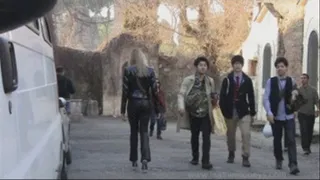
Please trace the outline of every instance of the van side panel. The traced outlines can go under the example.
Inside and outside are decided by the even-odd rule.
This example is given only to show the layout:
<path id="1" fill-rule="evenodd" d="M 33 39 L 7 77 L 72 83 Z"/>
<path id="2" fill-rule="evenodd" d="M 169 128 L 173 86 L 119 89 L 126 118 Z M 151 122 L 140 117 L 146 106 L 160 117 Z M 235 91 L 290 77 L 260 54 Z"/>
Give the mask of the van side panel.
<path id="1" fill-rule="evenodd" d="M 2 78 L 1 67 L 0 70 L 0 177 L 14 169 L 18 163 L 19 159 L 19 145 L 20 141 L 19 138 L 18 123 L 14 113 L 15 103 L 13 106 L 13 112 L 11 115 L 9 112 L 9 106 L 8 108 L 9 102 L 15 101 L 16 97 L 16 93 L 6 94 L 4 92 Z M 5 34 L 0 34 L 0 37 L 6 39 L 10 38 L 7 33 Z"/>
<path id="2" fill-rule="evenodd" d="M 18 163 L 7 176 L 18 178 L 36 178 L 51 179 L 56 177 L 56 170 L 59 164 L 60 144 L 62 140 L 61 127 L 61 118 L 58 109 L 58 102 L 56 78 L 52 47 L 45 42 L 42 37 L 40 31 L 39 35 L 28 28 L 24 26 L 15 30 L 11 31 L 11 40 L 14 44 L 17 63 L 19 87 L 16 92 L 17 96 L 16 101 L 16 117 L 18 121 L 19 137 L 19 143 L 20 145 L 18 157 Z"/>

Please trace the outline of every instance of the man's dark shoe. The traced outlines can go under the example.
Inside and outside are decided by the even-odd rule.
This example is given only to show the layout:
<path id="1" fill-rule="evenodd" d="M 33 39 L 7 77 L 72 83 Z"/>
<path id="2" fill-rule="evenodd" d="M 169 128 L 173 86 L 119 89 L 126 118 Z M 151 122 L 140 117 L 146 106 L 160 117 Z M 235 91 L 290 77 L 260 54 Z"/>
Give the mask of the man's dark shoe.
<path id="1" fill-rule="evenodd" d="M 228 155 L 227 163 L 234 163 L 235 153 L 231 151 L 230 153 L 229 151 L 229 157 Z"/>
<path id="2" fill-rule="evenodd" d="M 282 161 L 278 160 L 276 162 L 276 169 L 280 170 L 281 168 L 282 170 Z"/>
<path id="3" fill-rule="evenodd" d="M 161 135 L 157 135 L 157 139 L 160 140 L 164 139 L 162 138 Z"/>
<path id="4" fill-rule="evenodd" d="M 202 168 L 207 170 L 211 170 L 213 167 L 211 163 L 204 163 L 206 164 L 202 164 Z"/>
<path id="5" fill-rule="evenodd" d="M 132 166 L 134 170 L 135 169 L 138 167 L 138 163 L 135 161 L 136 162 L 132 162 Z"/>
<path id="6" fill-rule="evenodd" d="M 146 173 L 148 169 L 147 160 L 143 160 L 142 163 L 142 167 L 141 168 L 143 173 Z"/>
<path id="7" fill-rule="evenodd" d="M 190 162 L 190 164 L 194 165 L 198 165 L 199 161 L 195 159 L 192 159 Z"/>
<path id="8" fill-rule="evenodd" d="M 151 138 L 153 135 L 153 131 L 150 130 L 149 135 Z"/>
<path id="9" fill-rule="evenodd" d="M 290 174 L 295 175 L 297 175 L 300 171 L 297 166 L 298 165 L 291 165 L 290 168 Z"/>
<path id="10" fill-rule="evenodd" d="M 306 150 L 304 150 L 304 155 L 309 155 L 310 153 L 310 151 Z"/>
<path id="11" fill-rule="evenodd" d="M 251 167 L 251 165 L 248 157 L 244 156 L 243 157 L 242 165 L 245 167 Z"/>

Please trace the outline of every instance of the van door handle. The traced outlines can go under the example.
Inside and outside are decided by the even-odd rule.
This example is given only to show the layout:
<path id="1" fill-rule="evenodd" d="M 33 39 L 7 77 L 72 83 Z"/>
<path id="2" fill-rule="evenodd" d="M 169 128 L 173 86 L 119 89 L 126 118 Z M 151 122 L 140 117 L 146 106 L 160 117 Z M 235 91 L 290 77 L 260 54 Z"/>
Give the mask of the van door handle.
<path id="1" fill-rule="evenodd" d="M 10 101 L 9 100 L 8 105 L 9 114 L 12 114 L 12 102 Z"/>

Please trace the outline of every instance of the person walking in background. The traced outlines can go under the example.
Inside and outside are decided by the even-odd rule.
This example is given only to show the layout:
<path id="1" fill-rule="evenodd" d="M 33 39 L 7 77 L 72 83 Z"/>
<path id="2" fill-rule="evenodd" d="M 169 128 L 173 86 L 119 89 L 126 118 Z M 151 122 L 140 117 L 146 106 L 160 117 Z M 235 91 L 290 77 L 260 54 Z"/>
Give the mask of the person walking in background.
<path id="1" fill-rule="evenodd" d="M 298 118 L 300 126 L 301 144 L 303 150 L 305 155 L 309 155 L 311 152 L 311 148 L 310 148 L 312 140 L 314 127 L 315 119 L 316 115 L 317 117 L 319 113 L 319 100 L 318 94 L 316 89 L 309 84 L 309 75 L 307 74 L 302 74 L 301 79 L 302 86 L 298 89 L 299 93 L 303 96 L 306 101 L 306 103 L 299 108 L 298 113 Z M 315 111 L 315 106 L 317 106 L 318 110 L 318 111 Z"/>
<path id="2" fill-rule="evenodd" d="M 296 174 L 300 172 L 298 168 L 297 157 L 297 153 L 295 135 L 296 128 L 295 125 L 294 112 L 290 105 L 292 96 L 292 91 L 296 88 L 296 84 L 292 77 L 287 76 L 287 72 L 288 62 L 286 58 L 282 57 L 278 57 L 275 62 L 274 65 L 277 71 L 277 76 L 271 78 L 267 80 L 263 99 L 264 107 L 267 114 L 267 120 L 271 123 L 273 134 L 273 138 L 274 154 L 276 161 L 276 169 L 282 169 L 283 154 L 282 149 L 282 142 L 283 128 L 285 131 L 285 135 L 287 138 L 288 151 L 290 174 Z"/>
<path id="3" fill-rule="evenodd" d="M 127 112 L 130 125 L 130 160 L 134 169 L 138 166 L 137 162 L 138 158 L 138 131 L 140 131 L 141 152 L 141 156 L 142 170 L 145 172 L 148 168 L 147 163 L 151 161 L 150 149 L 149 142 L 148 125 L 151 114 L 151 95 L 154 103 L 154 108 L 157 115 L 159 113 L 158 100 L 156 82 L 155 74 L 154 70 L 147 65 L 147 61 L 146 57 L 140 49 L 134 49 L 131 54 L 130 64 L 131 65 L 124 70 L 122 92 L 121 109 L 122 119 L 125 120 L 126 106 L 127 108 Z"/>
<path id="4" fill-rule="evenodd" d="M 193 165 L 197 165 L 199 161 L 199 136 L 201 130 L 203 142 L 202 149 L 202 169 L 212 169 L 212 165 L 210 162 L 210 153 L 211 141 L 210 136 L 214 129 L 213 125 L 214 123 L 212 112 L 211 93 L 215 91 L 213 80 L 212 78 L 206 75 L 209 66 L 209 62 L 207 58 L 203 57 L 199 57 L 194 61 L 194 65 L 196 69 L 196 74 L 186 77 L 183 81 L 178 94 L 178 110 L 180 114 L 183 118 L 178 118 L 177 131 L 181 128 L 191 130 L 191 137 L 192 159 L 190 163 Z"/>
<path id="5" fill-rule="evenodd" d="M 253 122 L 256 114 L 255 107 L 255 101 L 253 84 L 251 78 L 242 71 L 244 60 L 242 56 L 236 54 L 231 60 L 233 71 L 223 80 L 220 94 L 220 98 L 219 103 L 222 113 L 225 118 L 227 129 L 227 142 L 229 153 L 227 161 L 229 163 L 234 163 L 235 154 L 236 148 L 236 135 L 237 127 L 239 126 L 241 132 L 242 142 L 242 165 L 245 167 L 250 167 L 251 165 L 249 159 L 250 153 L 251 129 L 251 125 Z"/>
<path id="6" fill-rule="evenodd" d="M 159 107 L 160 117 L 157 117 L 155 113 L 152 114 L 154 114 L 151 119 L 150 128 L 150 136 L 152 137 L 153 135 L 154 127 L 157 122 L 157 139 L 162 140 L 162 138 L 161 133 L 165 125 L 164 114 L 166 110 L 165 94 L 163 90 L 161 89 L 161 85 L 159 79 L 156 80 L 157 86 L 157 92 L 159 103 Z"/>
<path id="7" fill-rule="evenodd" d="M 58 93 L 59 97 L 66 99 L 66 109 L 67 113 L 70 113 L 70 103 L 69 101 L 71 97 L 71 95 L 75 93 L 75 89 L 73 84 L 71 80 L 65 76 L 65 72 L 63 67 L 57 67 L 56 69 L 57 77 Z"/>

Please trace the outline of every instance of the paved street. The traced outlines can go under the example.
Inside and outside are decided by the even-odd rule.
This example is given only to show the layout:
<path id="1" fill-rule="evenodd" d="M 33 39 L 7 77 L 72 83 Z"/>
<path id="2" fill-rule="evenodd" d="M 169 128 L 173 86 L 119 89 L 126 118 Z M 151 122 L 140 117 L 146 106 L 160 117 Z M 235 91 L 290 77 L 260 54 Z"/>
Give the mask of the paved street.
<path id="1" fill-rule="evenodd" d="M 69 179 L 217 179 L 221 178 L 254 179 L 290 179 L 294 178 L 303 179 L 319 179 L 319 144 L 314 144 L 312 148 L 313 154 L 307 157 L 303 156 L 300 146 L 298 146 L 298 157 L 301 173 L 297 176 L 290 175 L 287 166 L 287 156 L 285 153 L 284 170 L 274 170 L 274 159 L 271 146 L 272 140 L 263 138 L 261 133 L 252 132 L 251 168 L 245 168 L 241 166 L 240 141 L 238 142 L 236 160 L 236 164 L 229 164 L 225 163 L 227 155 L 225 137 L 212 135 L 211 158 L 214 168 L 210 171 L 202 170 L 200 165 L 196 166 L 189 165 L 190 155 L 190 146 L 189 139 L 191 134 L 187 131 L 175 132 L 175 124 L 169 124 L 168 129 L 163 136 L 164 140 L 158 140 L 154 137 L 150 138 L 152 161 L 149 165 L 149 171 L 146 175 L 139 171 L 133 171 L 128 157 L 129 151 L 129 127 L 128 123 L 115 119 L 99 118 L 93 119 L 86 119 L 81 122 L 73 122 L 71 129 L 73 163 L 68 168 Z"/>

